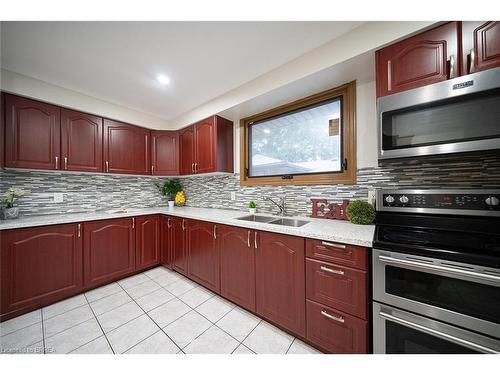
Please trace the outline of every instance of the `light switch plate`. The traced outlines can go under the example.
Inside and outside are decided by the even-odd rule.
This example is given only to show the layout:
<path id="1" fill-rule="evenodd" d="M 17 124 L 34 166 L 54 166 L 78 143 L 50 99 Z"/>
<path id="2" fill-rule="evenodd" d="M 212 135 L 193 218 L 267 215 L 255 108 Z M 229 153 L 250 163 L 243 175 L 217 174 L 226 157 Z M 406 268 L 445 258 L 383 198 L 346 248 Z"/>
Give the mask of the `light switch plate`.
<path id="1" fill-rule="evenodd" d="M 369 190 L 368 193 L 368 202 L 372 205 L 374 206 L 375 205 L 376 197 L 376 190 Z"/>
<path id="2" fill-rule="evenodd" d="M 62 203 L 64 201 L 64 197 L 63 193 L 54 193 L 54 203 Z"/>
<path id="3" fill-rule="evenodd" d="M 236 192 L 232 191 L 231 194 L 231 200 L 234 200 L 232 201 L 236 200 Z"/>

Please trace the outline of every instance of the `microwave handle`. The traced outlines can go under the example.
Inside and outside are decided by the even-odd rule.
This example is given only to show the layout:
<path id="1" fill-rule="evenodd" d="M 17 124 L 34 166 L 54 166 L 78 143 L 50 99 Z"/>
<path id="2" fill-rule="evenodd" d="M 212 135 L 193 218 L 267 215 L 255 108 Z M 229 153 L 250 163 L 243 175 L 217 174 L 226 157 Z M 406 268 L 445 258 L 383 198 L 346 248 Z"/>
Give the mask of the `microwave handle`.
<path id="1" fill-rule="evenodd" d="M 468 74 L 473 73 L 476 71 L 475 64 L 475 50 L 476 49 L 472 48 L 469 53 L 469 65 Z"/>
<path id="2" fill-rule="evenodd" d="M 448 75 L 448 79 L 456 78 L 457 76 L 456 64 L 455 55 L 450 55 L 450 56 L 447 62 L 448 62 L 448 68 L 449 72 Z"/>
<path id="3" fill-rule="evenodd" d="M 416 330 L 422 332 L 441 338 L 447 341 L 452 342 L 476 350 L 480 351 L 484 353 L 495 354 L 499 354 L 499 352 L 495 350 L 473 342 L 460 338 L 451 335 L 431 328 L 427 327 L 421 325 L 392 315 L 381 311 L 380 310 L 379 315 L 386 320 L 391 321 Z"/>
<path id="4" fill-rule="evenodd" d="M 383 255 L 379 255 L 378 258 L 381 262 L 388 263 L 397 264 L 405 266 L 412 266 L 418 268 L 431 270 L 438 271 L 442 271 L 459 276 L 473 278 L 489 282 L 493 282 L 500 285 L 500 276 L 498 276 L 482 273 L 450 267 L 420 262 L 411 260 L 399 259 L 388 256 Z"/>

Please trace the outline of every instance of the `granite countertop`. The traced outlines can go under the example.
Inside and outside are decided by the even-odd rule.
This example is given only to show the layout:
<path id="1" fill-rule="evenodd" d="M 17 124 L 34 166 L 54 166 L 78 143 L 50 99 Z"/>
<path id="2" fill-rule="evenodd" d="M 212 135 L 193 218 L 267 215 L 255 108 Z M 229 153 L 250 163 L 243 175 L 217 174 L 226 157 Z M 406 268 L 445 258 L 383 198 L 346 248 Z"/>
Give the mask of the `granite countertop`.
<path id="1" fill-rule="evenodd" d="M 79 222 L 145 215 L 154 214 L 161 214 L 212 222 L 216 223 L 291 235 L 355 245 L 372 247 L 375 225 L 357 225 L 346 221 L 338 220 L 316 219 L 305 217 L 294 217 L 310 222 L 300 227 L 291 227 L 273 224 L 237 220 L 238 217 L 246 216 L 249 212 L 222 209 L 187 207 L 175 207 L 171 209 L 167 207 L 153 207 L 141 209 L 130 209 L 126 212 L 115 213 L 111 210 L 53 215 L 29 216 L 24 216 L 17 219 L 7 220 L 0 220 L 0 230 L 15 229 L 48 225 Z M 258 215 L 271 215 L 262 213 Z"/>

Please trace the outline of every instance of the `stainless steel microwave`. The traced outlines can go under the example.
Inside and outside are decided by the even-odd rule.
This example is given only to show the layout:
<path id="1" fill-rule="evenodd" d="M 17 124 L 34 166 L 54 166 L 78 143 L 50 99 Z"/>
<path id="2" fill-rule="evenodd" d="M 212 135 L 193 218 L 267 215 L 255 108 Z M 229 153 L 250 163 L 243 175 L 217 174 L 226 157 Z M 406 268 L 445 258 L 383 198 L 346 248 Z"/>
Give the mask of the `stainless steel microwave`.
<path id="1" fill-rule="evenodd" d="M 377 103 L 378 115 L 378 140 L 379 160 L 476 151 L 500 149 L 500 67 L 467 75 L 419 88 L 379 98 Z"/>

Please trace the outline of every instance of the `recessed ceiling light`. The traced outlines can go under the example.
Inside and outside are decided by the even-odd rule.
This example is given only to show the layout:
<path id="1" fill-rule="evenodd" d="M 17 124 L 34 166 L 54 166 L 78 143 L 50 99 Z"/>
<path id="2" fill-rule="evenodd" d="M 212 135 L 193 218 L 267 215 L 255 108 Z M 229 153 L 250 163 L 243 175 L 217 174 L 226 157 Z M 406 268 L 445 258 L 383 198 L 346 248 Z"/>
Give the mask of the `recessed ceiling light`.
<path id="1" fill-rule="evenodd" d="M 164 75 L 159 75 L 157 78 L 157 80 L 160 84 L 165 85 L 169 84 L 170 82 L 170 78 L 168 76 Z"/>

